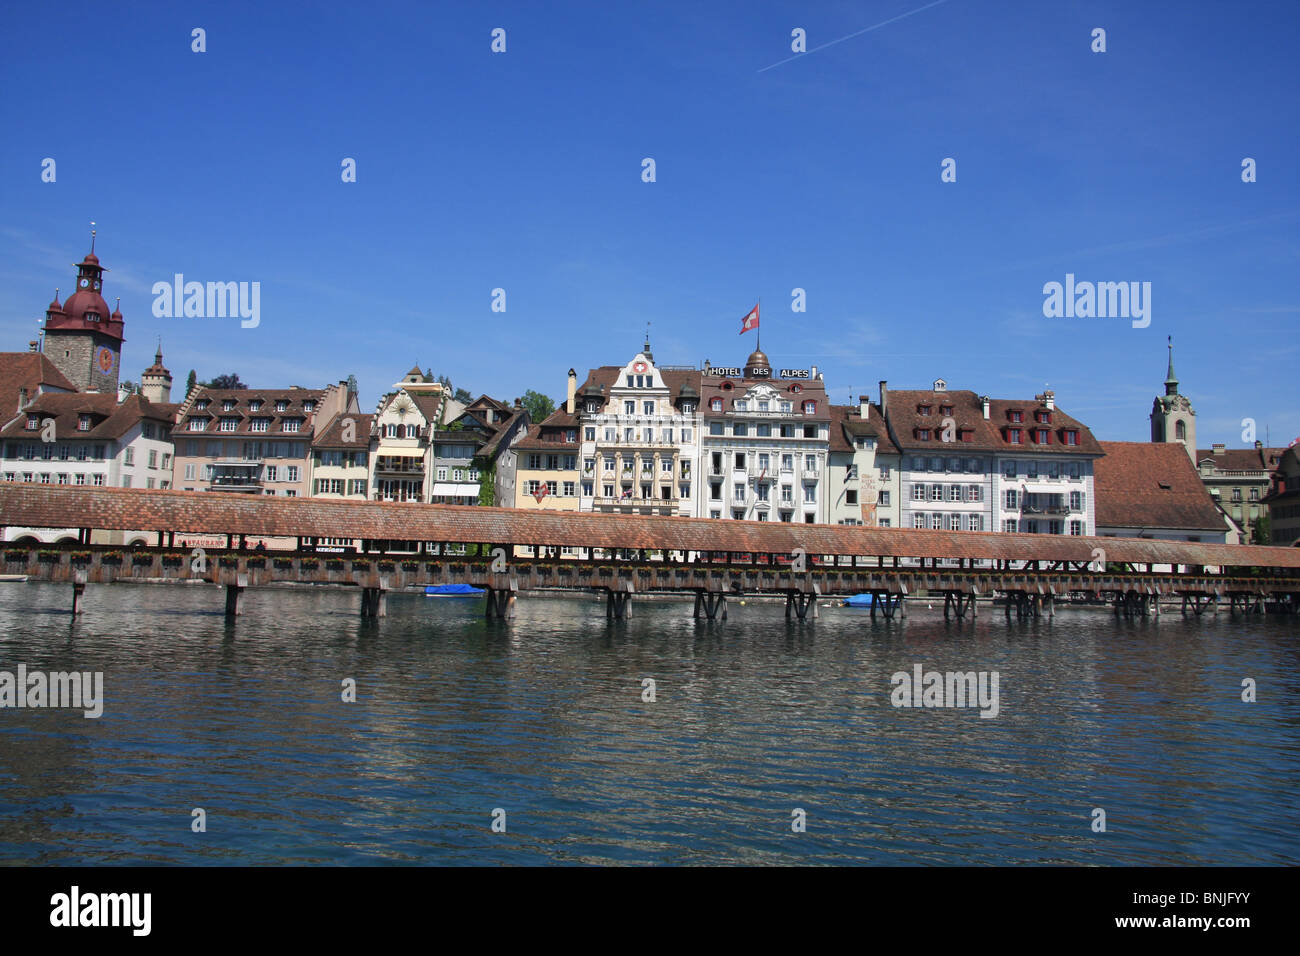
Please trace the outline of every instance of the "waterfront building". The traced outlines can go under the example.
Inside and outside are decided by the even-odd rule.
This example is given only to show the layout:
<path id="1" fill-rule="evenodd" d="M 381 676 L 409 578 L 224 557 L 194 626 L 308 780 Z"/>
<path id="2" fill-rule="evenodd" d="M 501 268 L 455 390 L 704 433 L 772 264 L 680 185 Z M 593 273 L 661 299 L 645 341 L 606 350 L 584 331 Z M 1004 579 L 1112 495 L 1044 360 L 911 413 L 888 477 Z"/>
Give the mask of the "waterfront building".
<path id="1" fill-rule="evenodd" d="M 1187 454 L 1177 443 L 1099 442 L 1104 455 L 1095 462 L 1097 510 L 1097 535 L 1225 543 L 1229 528 Z"/>
<path id="2" fill-rule="evenodd" d="M 1253 448 L 1228 450 L 1224 444 L 1216 443 L 1209 449 L 1197 449 L 1196 460 L 1199 474 L 1214 500 L 1230 519 L 1231 524 L 1239 526 L 1241 541 L 1233 540 L 1234 535 L 1230 535 L 1228 543 L 1269 543 L 1257 539 L 1257 526 L 1270 515 L 1264 499 L 1269 493 L 1272 474 L 1278 467 L 1286 448 L 1265 448 L 1262 442 L 1256 441 Z"/>
<path id="3" fill-rule="evenodd" d="M 604 366 L 591 370 L 580 391 L 576 386 L 576 373 L 570 369 L 566 408 L 572 411 L 581 429 L 580 509 L 586 511 L 656 515 L 697 516 L 697 484 L 695 480 L 699 453 L 701 372 L 691 368 L 656 366 L 647 336 L 643 349 L 622 366 Z"/>
<path id="4" fill-rule="evenodd" d="M 422 372 L 417 364 L 381 399 L 375 413 L 374 432 L 371 444 L 369 485 L 373 500 L 416 502 L 428 502 L 432 493 L 432 479 L 429 471 L 434 433 L 450 415 L 458 414 L 464 407 L 453 402 L 442 384 L 434 380 L 430 372 Z"/>
<path id="5" fill-rule="evenodd" d="M 995 399 L 964 390 L 950 390 L 943 379 L 937 379 L 929 390 L 890 391 L 882 381 L 879 401 L 901 455 L 901 522 L 904 527 L 955 530 L 1090 535 L 1096 527 L 1092 464 L 1103 452 L 1088 428 L 1056 406 L 1054 392 L 1048 390 L 1031 400 Z"/>
<path id="6" fill-rule="evenodd" d="M 756 348 L 742 368 L 714 367 L 707 362 L 701 375 L 700 516 L 718 519 L 826 523 L 829 514 L 828 467 L 830 444 L 831 411 L 822 376 L 814 365 L 811 369 L 781 369 L 775 374 L 765 353 Z"/>
<path id="7" fill-rule="evenodd" d="M 900 453 L 889 436 L 885 419 L 878 406 L 873 406 L 866 396 L 860 396 L 857 406 L 830 405 L 831 419 L 829 438 L 827 484 L 829 523 L 862 525 L 878 527 L 898 527 L 900 507 L 898 499 Z"/>
<path id="8" fill-rule="evenodd" d="M 1281 546 L 1300 546 L 1300 439 L 1285 449 L 1272 476 L 1272 482 L 1269 493 L 1262 500 L 1269 511 L 1270 544 Z"/>
<path id="9" fill-rule="evenodd" d="M 348 380 L 333 395 L 341 399 L 331 406 L 323 404 L 317 413 L 311 446 L 310 496 L 364 500 L 369 499 L 370 483 L 369 459 L 375 415 L 361 414 L 353 380 Z"/>
<path id="10" fill-rule="evenodd" d="M 1154 399 L 1150 419 L 1152 442 L 1177 443 L 1182 444 L 1194 466 L 1197 460 L 1196 431 L 1196 414 L 1189 399 L 1179 392 L 1179 382 L 1174 370 L 1171 338 L 1168 344 L 1168 370 L 1164 384 L 1165 394 Z"/>
<path id="11" fill-rule="evenodd" d="M 311 451 L 318 414 L 328 420 L 346 406 L 348 392 L 344 382 L 321 390 L 298 387 L 219 389 L 202 386 L 192 389 L 177 412 L 172 434 L 175 447 L 175 487 L 182 490 L 306 497 L 310 492 Z"/>
<path id="12" fill-rule="evenodd" d="M 514 507 L 532 510 L 576 511 L 580 509 L 578 458 L 581 446 L 578 437 L 579 420 L 570 408 L 571 403 L 567 403 L 541 422 L 528 426 L 526 434 L 513 445 L 513 451 L 518 456 L 514 479 L 515 491 Z"/>
<path id="13" fill-rule="evenodd" d="M 172 421 L 177 406 L 154 402 L 135 394 L 118 403 L 116 393 L 96 392 L 50 393 L 39 394 L 0 429 L 4 447 L 3 480 L 94 487 L 170 488 L 172 483 Z"/>
<path id="14" fill-rule="evenodd" d="M 476 505 L 480 503 L 484 480 L 491 484 L 492 505 L 496 503 L 495 482 L 496 455 L 524 430 L 528 422 L 527 413 L 519 406 L 512 408 L 503 402 L 482 394 L 442 429 L 435 430 L 430 466 L 433 473 L 432 502 L 447 504 Z"/>

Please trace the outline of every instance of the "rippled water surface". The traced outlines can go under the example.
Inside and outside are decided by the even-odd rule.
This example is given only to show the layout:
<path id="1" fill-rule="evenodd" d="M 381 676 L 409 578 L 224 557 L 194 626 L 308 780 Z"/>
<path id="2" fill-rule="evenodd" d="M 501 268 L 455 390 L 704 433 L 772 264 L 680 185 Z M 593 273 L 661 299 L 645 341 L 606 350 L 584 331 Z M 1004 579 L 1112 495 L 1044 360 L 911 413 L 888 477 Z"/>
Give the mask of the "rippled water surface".
<path id="1" fill-rule="evenodd" d="M 0 709 L 0 862 L 229 864 L 472 863 L 1282 864 L 1300 862 L 1297 618 L 1212 616 L 1127 622 L 1100 611 L 1061 611 L 1054 620 L 1011 624 L 983 609 L 977 623 L 945 624 L 938 612 L 917 607 L 906 621 L 872 623 L 866 611 L 828 607 L 816 623 L 786 623 L 781 604 L 732 604 L 728 622 L 695 623 L 690 604 L 642 602 L 629 622 L 610 625 L 592 598 L 522 599 L 514 623 L 486 622 L 480 601 L 393 595 L 386 619 L 362 623 L 356 592 L 278 590 L 247 591 L 244 615 L 227 625 L 221 591 L 205 586 L 91 585 L 83 618 L 72 622 L 68 585 L 0 583 L 0 669 L 103 671 L 106 702 L 99 720 L 68 710 Z M 998 671 L 1001 713 L 983 720 L 975 709 L 903 709 L 890 706 L 890 675 L 920 664 L 927 670 Z M 1258 703 L 1241 702 L 1242 678 L 1257 681 Z M 1107 833 L 1091 832 L 1092 809 L 1105 809 Z M 191 832 L 192 809 L 207 813 L 207 833 Z M 343 679 L 357 681 L 357 702 L 341 701 Z M 792 833 L 793 809 L 806 811 L 807 832 Z M 490 829 L 497 808 L 505 811 L 506 833 Z M 646 677 L 655 680 L 656 701 L 641 699 Z"/>

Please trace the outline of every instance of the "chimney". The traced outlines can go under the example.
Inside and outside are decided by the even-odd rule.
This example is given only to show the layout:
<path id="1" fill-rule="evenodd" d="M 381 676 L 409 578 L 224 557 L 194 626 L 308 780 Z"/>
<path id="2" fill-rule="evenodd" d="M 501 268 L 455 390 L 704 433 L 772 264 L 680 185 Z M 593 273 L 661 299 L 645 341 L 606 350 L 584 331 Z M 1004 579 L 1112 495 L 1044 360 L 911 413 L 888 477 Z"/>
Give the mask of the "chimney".
<path id="1" fill-rule="evenodd" d="M 1225 453 L 1226 449 L 1225 443 L 1212 443 L 1212 453 L 1216 455 Z"/>
<path id="2" fill-rule="evenodd" d="M 817 366 L 813 365 L 811 368 L 810 376 L 812 380 L 817 380 L 820 376 L 819 377 Z"/>
<path id="3" fill-rule="evenodd" d="M 574 414 L 575 410 L 575 402 L 577 378 L 575 369 L 570 368 L 568 372 L 568 378 L 566 408 L 567 414 Z"/>
<path id="4" fill-rule="evenodd" d="M 860 395 L 858 400 L 860 416 L 865 422 L 869 417 L 869 398 L 865 395 Z"/>
<path id="5" fill-rule="evenodd" d="M 38 342 L 35 340 L 31 340 L 29 343 L 29 352 L 38 352 Z"/>
<path id="6" fill-rule="evenodd" d="M 987 396 L 981 396 L 982 413 L 984 420 L 989 420 L 990 416 L 990 398 Z"/>
<path id="7" fill-rule="evenodd" d="M 882 411 L 882 415 L 888 416 L 888 389 L 886 380 L 879 380 L 879 401 Z"/>

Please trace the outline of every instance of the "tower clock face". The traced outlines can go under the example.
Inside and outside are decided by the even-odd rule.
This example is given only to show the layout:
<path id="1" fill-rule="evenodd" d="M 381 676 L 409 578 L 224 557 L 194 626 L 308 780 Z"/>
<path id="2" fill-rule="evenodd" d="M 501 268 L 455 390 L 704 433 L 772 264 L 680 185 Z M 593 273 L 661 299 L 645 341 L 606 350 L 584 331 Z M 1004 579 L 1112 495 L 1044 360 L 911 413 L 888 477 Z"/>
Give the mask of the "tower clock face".
<path id="1" fill-rule="evenodd" d="M 85 278 L 81 278 L 79 281 L 79 286 L 84 289 L 88 287 L 89 283 L 89 280 Z"/>
<path id="2" fill-rule="evenodd" d="M 93 286 L 96 291 L 99 291 L 101 284 L 100 280 L 94 280 Z"/>

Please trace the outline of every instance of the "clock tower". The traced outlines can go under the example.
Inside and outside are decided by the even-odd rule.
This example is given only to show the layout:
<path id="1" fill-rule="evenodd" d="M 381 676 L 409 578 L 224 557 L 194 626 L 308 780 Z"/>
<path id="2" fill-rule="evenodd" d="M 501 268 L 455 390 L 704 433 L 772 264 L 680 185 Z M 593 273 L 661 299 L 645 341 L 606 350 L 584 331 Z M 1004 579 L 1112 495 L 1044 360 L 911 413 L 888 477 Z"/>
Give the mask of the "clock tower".
<path id="1" fill-rule="evenodd" d="M 123 316 L 117 308 L 110 313 L 102 294 L 103 268 L 95 254 L 92 231 L 92 249 L 77 267 L 76 289 L 61 306 L 56 295 L 46 312 L 43 351 L 50 360 L 79 390 L 116 393 L 120 374 L 120 355 L 123 340 Z"/>
<path id="2" fill-rule="evenodd" d="M 1175 374 L 1172 353 L 1172 340 L 1170 336 L 1168 347 L 1169 351 L 1168 370 L 1165 382 L 1165 394 L 1155 398 L 1150 416 L 1151 428 L 1151 441 L 1159 443 L 1183 443 L 1194 466 L 1196 462 L 1196 429 L 1195 412 L 1189 399 L 1179 392 L 1179 382 Z"/>

